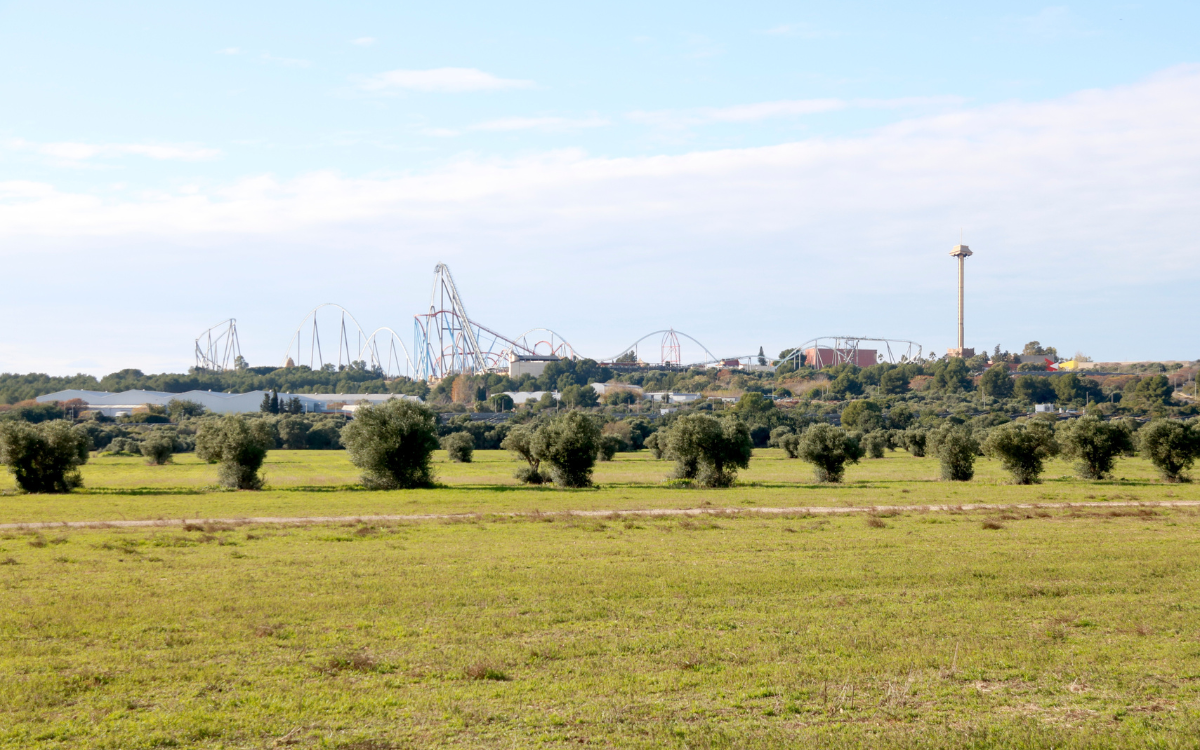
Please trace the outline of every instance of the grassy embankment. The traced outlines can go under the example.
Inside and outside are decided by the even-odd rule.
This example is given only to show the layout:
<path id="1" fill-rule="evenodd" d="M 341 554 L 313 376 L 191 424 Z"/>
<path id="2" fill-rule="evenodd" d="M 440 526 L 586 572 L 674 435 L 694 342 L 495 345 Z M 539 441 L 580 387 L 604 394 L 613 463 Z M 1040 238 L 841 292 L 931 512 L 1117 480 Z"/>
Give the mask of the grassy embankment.
<path id="1" fill-rule="evenodd" d="M 666 489 L 662 484 L 672 464 L 653 460 L 649 453 L 619 454 L 614 462 L 598 464 L 595 477 L 600 489 L 570 491 L 519 486 L 511 475 L 518 464 L 504 451 L 477 451 L 473 464 L 447 463 L 443 452 L 436 454 L 440 489 L 373 493 L 355 485 L 358 474 L 343 452 L 271 451 L 264 469 L 269 488 L 261 493 L 216 491 L 216 467 L 198 462 L 192 454 L 180 454 L 173 465 L 148 467 L 138 458 L 95 457 L 83 469 L 85 489 L 63 496 L 29 496 L 14 494 L 11 476 L 0 472 L 0 523 L 43 521 L 333 515 L 339 516 L 424 513 L 470 513 L 706 507 L 779 507 L 1064 502 L 1102 500 L 1198 500 L 1200 491 L 1195 485 L 1168 485 L 1158 482 L 1152 467 L 1143 459 L 1122 459 L 1117 464 L 1117 480 L 1098 482 L 1077 481 L 1068 462 L 1050 461 L 1043 485 L 1012 487 L 995 460 L 979 459 L 976 479 L 969 483 L 940 483 L 936 459 L 915 459 L 902 451 L 849 467 L 844 485 L 814 485 L 810 466 L 774 450 L 759 450 L 736 488 L 721 490 Z"/>
<path id="2" fill-rule="evenodd" d="M 302 747 L 373 749 L 441 746 L 802 747 L 870 746 L 1087 747 L 1195 746 L 1200 727 L 1200 515 L 1189 509 L 1111 509 L 1003 514 L 911 513 L 895 516 L 584 520 L 563 516 L 367 526 L 235 527 L 0 534 L 0 633 L 0 748 Z M 981 490 L 1002 495 L 1014 489 L 982 483 Z"/>

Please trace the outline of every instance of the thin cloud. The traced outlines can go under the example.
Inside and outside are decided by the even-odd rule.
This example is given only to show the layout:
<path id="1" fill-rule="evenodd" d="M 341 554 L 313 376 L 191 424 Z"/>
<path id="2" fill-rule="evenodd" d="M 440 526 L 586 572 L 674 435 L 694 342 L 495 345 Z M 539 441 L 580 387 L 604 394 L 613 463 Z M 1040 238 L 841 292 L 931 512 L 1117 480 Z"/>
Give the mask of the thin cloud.
<path id="1" fill-rule="evenodd" d="M 1086 28 L 1078 17 L 1065 6 L 1047 6 L 1037 13 L 1018 20 L 1018 25 L 1026 34 L 1046 40 L 1052 40 L 1070 37 L 1091 36 L 1097 33 L 1093 30 Z"/>
<path id="2" fill-rule="evenodd" d="M 502 78 L 474 68 L 459 68 L 447 67 L 424 70 L 414 70 L 404 69 L 390 71 L 378 74 L 360 82 L 358 87 L 364 90 L 376 92 L 385 92 L 393 90 L 404 90 L 424 92 L 448 92 L 493 91 L 531 88 L 535 85 L 532 81 Z"/>
<path id="3" fill-rule="evenodd" d="M 237 55 L 241 52 L 239 48 L 235 47 L 230 47 L 222 49 L 216 51 L 216 54 L 227 55 Z"/>
<path id="4" fill-rule="evenodd" d="M 631 112 L 627 116 L 631 121 L 663 128 L 678 129 L 714 123 L 750 123 L 778 117 L 794 117 L 853 109 L 894 109 L 910 107 L 947 106 L 961 105 L 966 99 L 953 96 L 937 96 L 933 97 L 908 97 L 885 99 L 844 99 L 832 98 L 771 101 L 717 108 L 698 108 L 686 110 L 640 111 Z"/>
<path id="5" fill-rule="evenodd" d="M 311 62 L 301 59 L 289 58 L 276 56 L 266 52 L 264 52 L 260 55 L 260 59 L 272 63 L 287 67 L 291 67 L 306 68 L 311 66 Z"/>
<path id="6" fill-rule="evenodd" d="M 369 46 L 374 45 L 377 41 L 377 39 L 372 37 L 366 36 L 368 37 L 363 37 L 357 38 L 351 41 L 351 44 L 359 46 Z"/>
<path id="7" fill-rule="evenodd" d="M 434 137 L 455 137 L 471 132 L 505 132 L 524 131 L 559 132 L 608 126 L 610 121 L 599 117 L 583 118 L 541 117 L 509 117 L 485 121 L 457 129 L 441 128 L 427 128 L 420 130 L 423 134 Z"/>
<path id="8" fill-rule="evenodd" d="M 766 35 L 792 37 L 811 39 L 824 38 L 840 36 L 840 33 L 816 28 L 808 24 L 798 23 L 800 24 L 783 24 L 760 32 Z"/>
<path id="9" fill-rule="evenodd" d="M 28 151 L 66 162 L 79 162 L 96 159 L 126 156 L 140 156 L 157 160 L 184 161 L 203 161 L 218 158 L 222 154 L 221 150 L 188 145 L 156 144 L 103 144 L 76 142 L 61 142 L 37 143 L 21 140 L 17 140 L 9 142 L 9 147 L 15 150 Z"/>
<path id="10" fill-rule="evenodd" d="M 610 121 L 600 118 L 581 118 L 577 119 L 556 117 L 524 118 L 519 117 L 508 117 L 483 122 L 468 127 L 467 130 L 478 131 L 512 131 L 527 130 L 560 131 L 601 127 L 608 125 Z"/>

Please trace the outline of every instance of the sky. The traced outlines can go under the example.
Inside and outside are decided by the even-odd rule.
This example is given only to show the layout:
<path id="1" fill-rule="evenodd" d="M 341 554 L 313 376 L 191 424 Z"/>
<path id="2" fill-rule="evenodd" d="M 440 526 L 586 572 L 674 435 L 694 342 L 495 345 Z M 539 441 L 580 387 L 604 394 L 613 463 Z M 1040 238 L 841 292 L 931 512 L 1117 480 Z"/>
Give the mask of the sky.
<path id="1" fill-rule="evenodd" d="M 281 364 L 304 315 L 321 303 L 339 303 L 367 333 L 387 325 L 411 345 L 412 315 L 426 311 L 436 263 L 449 265 L 472 319 L 511 337 L 538 326 L 555 330 L 582 356 L 612 357 L 646 333 L 669 327 L 687 333 L 720 357 L 779 351 L 825 335 L 910 339 L 937 353 L 956 345 L 956 262 L 947 254 L 962 239 L 976 254 L 967 261 L 966 345 L 1017 351 L 1030 339 L 1101 360 L 1200 358 L 1194 315 L 1200 271 L 1200 47 L 1200 5 L 1180 2 L 1049 5 L 1038 3 L 638 3 L 6 2 L 0 4 L 0 372 L 182 372 L 194 364 L 195 339 L 211 325 L 235 317 L 243 354 L 252 365 Z M 322 335 L 336 337 L 337 308 L 319 312 Z M 684 360 L 703 357 L 685 338 Z"/>

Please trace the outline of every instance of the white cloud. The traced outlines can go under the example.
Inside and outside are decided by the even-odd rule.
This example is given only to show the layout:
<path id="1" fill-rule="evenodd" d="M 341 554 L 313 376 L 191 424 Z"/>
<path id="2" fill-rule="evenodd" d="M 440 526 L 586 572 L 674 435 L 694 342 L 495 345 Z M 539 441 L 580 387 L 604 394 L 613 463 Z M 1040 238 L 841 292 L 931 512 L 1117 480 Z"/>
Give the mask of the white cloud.
<path id="1" fill-rule="evenodd" d="M 488 91 L 530 88 L 535 84 L 531 81 L 500 78 L 489 73 L 471 68 L 448 68 L 423 70 L 394 70 L 378 74 L 360 82 L 358 86 L 364 90 L 382 92 L 392 90 L 406 90 L 426 92 L 451 92 Z"/>
<path id="2" fill-rule="evenodd" d="M 1195 356 L 1194 344 L 1157 320 L 1182 315 L 1200 275 L 1194 219 L 1200 186 L 1200 67 L 1185 66 L 1126 87 L 1088 91 L 1043 103 L 1014 102 L 908 119 L 856 137 L 811 139 L 765 147 L 611 159 L 566 150 L 507 160 L 466 157 L 433 170 L 390 177 L 357 177 L 322 171 L 287 180 L 260 174 L 192 194 L 85 193 L 39 182 L 0 181 L 0 256 L 15 275 L 55 262 L 84 265 L 97 290 L 139 280 L 126 276 L 137 260 L 166 258 L 195 274 L 194 285 L 219 291 L 221 301 L 192 300 L 201 323 L 254 306 L 254 324 L 271 346 L 281 347 L 304 309 L 336 293 L 355 297 L 355 316 L 398 328 L 427 300 L 428 269 L 440 259 L 451 264 L 474 316 L 502 332 L 545 324 L 565 334 L 584 355 L 614 352 L 644 331 L 672 325 L 698 337 L 717 354 L 755 352 L 759 343 L 788 346 L 821 334 L 843 332 L 911 338 L 940 348 L 952 344 L 955 276 L 947 254 L 962 226 L 976 254 L 968 264 L 968 344 L 1013 347 L 1033 338 L 1100 356 Z M 34 314 L 47 307 L 36 291 L 14 288 L 0 305 Z M 286 289 L 271 290 L 256 281 L 283 265 L 315 271 L 291 276 Z M 103 315 L 113 296 L 81 290 L 79 301 Z M 57 349 L 90 353 L 65 325 Z M 119 273 L 88 263 L 113 257 L 114 247 L 126 262 Z M 268 346 L 255 362 L 280 356 Z M 184 357 L 189 329 L 177 336 Z"/>
<path id="3" fill-rule="evenodd" d="M 236 47 L 231 47 L 227 48 L 221 49 L 215 53 L 225 55 L 236 55 L 240 54 L 240 49 Z"/>
<path id="4" fill-rule="evenodd" d="M 867 109 L 895 109 L 909 107 L 945 106 L 962 104 L 965 100 L 960 97 L 948 96 L 931 97 L 907 97 L 887 99 L 853 99 L 849 100 L 833 98 L 772 101 L 716 108 L 699 108 L 687 110 L 670 110 L 650 112 L 631 112 L 626 116 L 634 122 L 668 128 L 682 128 L 712 123 L 737 123 L 754 122 L 781 116 L 802 116 L 856 108 Z"/>
<path id="5" fill-rule="evenodd" d="M 35 143 L 18 139 L 8 142 L 8 146 L 14 150 L 29 151 L 58 160 L 69 162 L 77 162 L 100 158 L 112 158 L 130 155 L 141 156 L 157 160 L 188 161 L 203 161 L 217 158 L 222 155 L 220 150 L 185 144 L 111 144 L 67 142 Z"/>
<path id="6" fill-rule="evenodd" d="M 369 46 L 374 45 L 378 40 L 372 37 L 366 36 L 364 37 L 357 38 L 351 41 L 351 44 L 359 46 Z"/>

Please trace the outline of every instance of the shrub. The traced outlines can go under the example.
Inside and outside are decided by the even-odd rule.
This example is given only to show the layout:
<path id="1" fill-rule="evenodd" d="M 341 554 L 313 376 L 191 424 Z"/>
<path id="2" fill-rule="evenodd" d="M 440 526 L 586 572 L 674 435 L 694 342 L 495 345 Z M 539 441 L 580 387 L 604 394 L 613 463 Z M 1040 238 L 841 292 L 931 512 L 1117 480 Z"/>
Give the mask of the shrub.
<path id="1" fill-rule="evenodd" d="M 799 457 L 799 448 L 801 436 L 794 433 L 789 433 L 782 438 L 779 445 L 785 452 L 788 458 L 795 459 Z"/>
<path id="2" fill-rule="evenodd" d="M 280 448 L 290 450 L 300 450 L 308 448 L 308 436 L 313 424 L 303 416 L 295 415 L 290 415 L 280 419 L 276 424 L 276 430 L 278 435 Z"/>
<path id="3" fill-rule="evenodd" d="M 442 446 L 448 453 L 449 461 L 468 464 L 472 461 L 475 444 L 473 436 L 465 432 L 456 432 L 442 439 Z"/>
<path id="4" fill-rule="evenodd" d="M 1059 449 L 1051 425 L 1042 419 L 1004 424 L 992 430 L 983 446 L 986 454 L 1000 459 L 1002 467 L 1010 472 L 1015 484 L 1029 484 L 1037 482 L 1044 468 L 1044 460 L 1057 454 Z"/>
<path id="5" fill-rule="evenodd" d="M 783 448 L 783 442 L 787 435 L 794 434 L 794 430 L 788 426 L 778 426 L 770 431 L 767 443 L 768 447 L 779 448 Z"/>
<path id="6" fill-rule="evenodd" d="M 203 405 L 195 401 L 189 400 L 171 399 L 166 406 L 166 411 L 171 419 L 177 421 L 182 418 L 187 417 L 197 417 L 203 415 L 207 410 Z"/>
<path id="7" fill-rule="evenodd" d="M 877 402 L 865 399 L 852 401 L 844 408 L 841 414 L 841 420 L 842 426 L 848 429 L 859 429 L 865 432 L 875 430 L 883 426 L 884 420 L 881 406 Z"/>
<path id="8" fill-rule="evenodd" d="M 591 485 L 591 477 L 599 447 L 601 431 L 595 421 L 579 411 L 571 411 L 557 417 L 535 431 L 531 443 L 532 454 L 548 466 L 550 475 L 555 483 L 563 487 L 586 487 Z"/>
<path id="9" fill-rule="evenodd" d="M 1141 428 L 1137 434 L 1137 444 L 1140 452 L 1154 464 L 1165 481 L 1176 482 L 1183 480 L 1183 472 L 1192 466 L 1195 459 L 1200 453 L 1200 433 L 1196 426 L 1173 420 L 1158 419 Z"/>
<path id="10" fill-rule="evenodd" d="M 735 417 L 719 420 L 706 414 L 694 413 L 678 418 L 667 433 L 665 456 L 677 461 L 672 478 L 693 480 L 698 486 L 713 487 L 729 487 L 736 481 L 737 468 L 748 468 L 753 446 L 748 427 Z"/>
<path id="11" fill-rule="evenodd" d="M 140 454 L 141 450 L 139 441 L 135 439 L 122 437 L 110 439 L 104 452 L 118 454 L 122 453 L 131 454 Z"/>
<path id="12" fill-rule="evenodd" d="M 909 428 L 901 433 L 901 441 L 906 450 L 914 457 L 924 457 L 926 453 L 928 434 L 926 430 L 918 428 Z"/>
<path id="13" fill-rule="evenodd" d="M 629 421 L 622 420 L 605 424 L 602 430 L 602 434 L 606 437 L 611 436 L 617 440 L 617 451 L 621 452 L 629 450 L 634 446 L 635 440 L 635 433 L 633 427 Z M 639 432 L 636 439 L 640 441 L 641 437 Z"/>
<path id="14" fill-rule="evenodd" d="M 394 398 L 382 404 L 373 406 L 363 405 L 356 410 L 354 420 L 342 430 L 341 439 L 352 462 L 364 471 L 362 479 L 365 486 L 380 489 L 396 489 L 429 486 L 433 480 L 431 455 L 439 446 L 437 435 L 437 415 L 420 403 Z"/>
<path id="15" fill-rule="evenodd" d="M 1116 456 L 1133 451 L 1133 440 L 1130 431 L 1119 423 L 1105 422 L 1094 416 L 1085 416 L 1058 427 L 1060 447 L 1064 456 L 1077 459 L 1076 470 L 1082 479 L 1102 479 L 1111 473 Z"/>
<path id="16" fill-rule="evenodd" d="M 919 416 L 908 404 L 900 403 L 890 409 L 886 415 L 887 423 L 893 430 L 902 431 L 907 429 L 912 426 Z"/>
<path id="17" fill-rule="evenodd" d="M 663 440 L 664 432 L 654 432 L 645 438 L 644 442 L 644 446 L 651 451 L 655 459 L 662 459 L 665 446 L 665 442 Z"/>
<path id="18" fill-rule="evenodd" d="M 622 446 L 622 441 L 618 436 L 611 434 L 602 434 L 599 442 L 597 458 L 601 461 L 611 461 Z"/>
<path id="19" fill-rule="evenodd" d="M 62 493 L 83 485 L 78 468 L 88 460 L 89 440 L 85 432 L 73 428 L 68 421 L 55 420 L 33 424 L 15 421 L 0 424 L 0 460 L 14 476 L 17 485 L 24 491 L 34 493 Z"/>
<path id="20" fill-rule="evenodd" d="M 152 433 L 143 440 L 140 446 L 140 451 L 150 465 L 162 465 L 171 461 L 175 446 L 173 437 L 163 433 Z"/>
<path id="21" fill-rule="evenodd" d="M 258 472 L 269 450 L 274 444 L 274 439 L 267 425 L 261 419 L 249 420 L 243 417 L 230 415 L 202 423 L 196 438 L 196 453 L 198 458 L 207 462 L 219 464 L 218 479 L 221 485 L 236 489 L 255 490 L 261 488 L 262 482 Z"/>
<path id="22" fill-rule="evenodd" d="M 974 438 L 969 428 L 948 423 L 931 434 L 927 444 L 931 452 L 939 459 L 942 478 L 951 481 L 971 481 L 974 473 L 974 463 L 980 448 L 978 441 Z"/>
<path id="23" fill-rule="evenodd" d="M 501 448 L 511 451 L 527 461 L 528 466 L 519 468 L 514 474 L 515 478 L 527 484 L 541 484 L 546 481 L 546 477 L 540 472 L 540 459 L 533 454 L 532 445 L 535 429 L 529 425 L 517 425 L 512 428 L 501 442 Z"/>
<path id="24" fill-rule="evenodd" d="M 45 403 L 40 403 L 34 400 L 25 400 L 9 406 L 3 405 L 0 409 L 0 419 L 7 420 L 14 420 L 37 423 L 62 419 L 67 415 L 57 402 Z"/>
<path id="25" fill-rule="evenodd" d="M 861 442 L 863 448 L 867 456 L 872 459 L 882 459 L 888 446 L 889 441 L 887 436 L 883 430 L 875 430 L 865 435 Z"/>
<path id="26" fill-rule="evenodd" d="M 857 463 L 865 453 L 860 444 L 843 430 L 828 424 L 815 424 L 806 429 L 800 438 L 797 450 L 798 456 L 805 461 L 813 464 L 817 482 L 840 482 L 844 474 L 845 463 Z"/>

